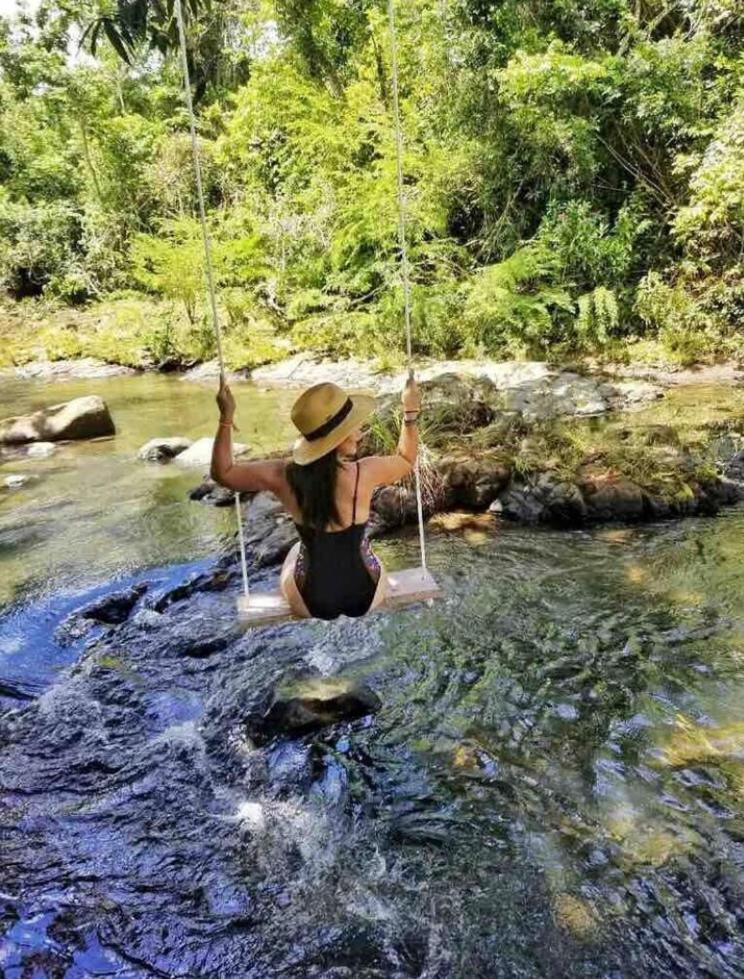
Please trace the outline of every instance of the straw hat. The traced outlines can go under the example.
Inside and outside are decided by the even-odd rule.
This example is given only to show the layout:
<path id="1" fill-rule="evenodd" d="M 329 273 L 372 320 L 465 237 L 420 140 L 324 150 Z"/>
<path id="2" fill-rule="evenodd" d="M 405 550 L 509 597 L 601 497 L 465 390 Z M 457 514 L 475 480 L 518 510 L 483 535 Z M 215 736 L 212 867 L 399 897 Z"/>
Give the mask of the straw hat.
<path id="1" fill-rule="evenodd" d="M 306 465 L 317 460 L 339 446 L 349 434 L 363 422 L 375 410 L 376 404 L 374 397 L 362 394 L 350 395 L 334 383 L 320 383 L 306 390 L 296 401 L 291 412 L 291 420 L 302 435 L 293 445 L 293 460 L 300 465 Z"/>

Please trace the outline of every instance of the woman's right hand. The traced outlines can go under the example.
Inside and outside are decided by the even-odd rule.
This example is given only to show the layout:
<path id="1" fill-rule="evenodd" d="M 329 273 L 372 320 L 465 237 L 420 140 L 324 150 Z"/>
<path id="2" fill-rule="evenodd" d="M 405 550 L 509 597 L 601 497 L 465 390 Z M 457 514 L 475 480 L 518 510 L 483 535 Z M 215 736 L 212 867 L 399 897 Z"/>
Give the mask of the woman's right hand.
<path id="1" fill-rule="evenodd" d="M 230 422 L 233 422 L 236 407 L 234 398 L 223 377 L 220 383 L 220 387 L 216 398 L 220 411 L 221 420 Z"/>
<path id="2" fill-rule="evenodd" d="M 420 411 L 420 398 L 418 388 L 415 379 L 411 373 L 407 380 L 402 393 L 402 403 L 404 412 L 416 412 Z"/>

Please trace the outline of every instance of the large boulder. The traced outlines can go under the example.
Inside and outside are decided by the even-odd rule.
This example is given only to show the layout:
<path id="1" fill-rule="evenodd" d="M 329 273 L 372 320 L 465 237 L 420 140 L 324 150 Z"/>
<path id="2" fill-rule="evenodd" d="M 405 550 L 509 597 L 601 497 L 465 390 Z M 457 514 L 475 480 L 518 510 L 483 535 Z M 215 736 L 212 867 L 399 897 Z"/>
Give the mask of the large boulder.
<path id="1" fill-rule="evenodd" d="M 177 437 L 151 439 L 138 450 L 137 457 L 142 461 L 163 463 L 167 462 L 191 447 L 192 442 L 189 438 L 175 436 Z"/>
<path id="2" fill-rule="evenodd" d="M 442 459 L 436 466 L 442 481 L 441 503 L 443 507 L 461 506 L 478 510 L 486 509 L 498 495 L 508 484 L 511 477 L 510 467 L 506 463 L 497 453 L 483 452 L 475 456 L 468 454 L 451 455 Z"/>
<path id="3" fill-rule="evenodd" d="M 377 536 L 413 522 L 417 519 L 417 503 L 414 489 L 410 486 L 398 484 L 380 487 L 375 491 L 371 501 L 369 526 L 370 530 L 370 536 Z"/>
<path id="4" fill-rule="evenodd" d="M 175 462 L 178 466 L 209 468 L 211 462 L 214 440 L 210 437 L 204 437 L 197 440 L 186 449 L 175 456 Z M 244 455 L 249 451 L 249 446 L 241 443 L 233 443 L 233 455 L 236 457 Z"/>
<path id="5" fill-rule="evenodd" d="M 38 441 L 51 441 L 93 438 L 115 434 L 115 427 L 107 406 L 103 399 L 97 396 L 87 396 L 41 409 L 31 414 L 9 418 L 0 422 L 0 443 L 17 444 Z"/>
<path id="6" fill-rule="evenodd" d="M 488 425 L 494 419 L 494 411 L 499 402 L 498 391 L 489 379 L 482 377 L 473 377 L 454 372 L 440 374 L 430 380 L 421 381 L 420 386 L 422 401 L 426 408 L 426 420 L 432 419 L 436 431 L 451 431 L 460 434 Z M 392 396 L 397 410 L 400 397 Z"/>
<path id="7" fill-rule="evenodd" d="M 586 504 L 589 517 L 595 521 L 614 520 L 637 520 L 643 517 L 645 508 L 645 494 L 639 485 L 624 477 L 611 474 L 585 477 L 579 486 Z"/>
<path id="8" fill-rule="evenodd" d="M 148 583 L 139 583 L 127 589 L 109 594 L 74 612 L 63 621 L 55 632 L 55 641 L 62 645 L 69 645 L 79 639 L 97 625 L 116 625 L 125 622 L 141 597 L 147 591 Z"/>
<path id="9" fill-rule="evenodd" d="M 516 522 L 528 524 L 547 523 L 559 526 L 574 527 L 583 525 L 589 511 L 581 492 L 575 484 L 561 479 L 552 473 L 546 472 L 527 479 L 513 482 L 491 505 L 490 511 L 501 515 Z"/>

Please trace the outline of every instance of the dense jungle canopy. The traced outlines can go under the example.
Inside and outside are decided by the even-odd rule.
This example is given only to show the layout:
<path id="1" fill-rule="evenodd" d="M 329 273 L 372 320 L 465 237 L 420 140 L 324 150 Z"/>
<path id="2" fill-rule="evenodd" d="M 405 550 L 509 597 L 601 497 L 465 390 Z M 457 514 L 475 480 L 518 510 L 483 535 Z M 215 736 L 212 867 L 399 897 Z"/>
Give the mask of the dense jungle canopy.
<path id="1" fill-rule="evenodd" d="M 744 291 L 744 6 L 732 0 L 398 0 L 398 31 L 417 350 L 433 357 L 598 352 L 652 339 L 684 357 L 741 354 Z M 385 0 L 213 0 L 189 5 L 190 56 L 222 308 L 233 362 L 266 360 L 289 347 L 386 356 L 401 343 L 402 292 L 399 278 L 389 42 Z M 144 299 L 170 311 L 147 325 L 163 356 L 174 343 L 171 318 L 176 315 L 198 356 L 210 356 L 213 341 L 203 302 L 202 255 L 172 7 L 167 3 L 44 0 L 34 12 L 0 20 L 0 283 L 6 309 L 48 302 L 72 306 L 123 301 L 130 313 Z"/>

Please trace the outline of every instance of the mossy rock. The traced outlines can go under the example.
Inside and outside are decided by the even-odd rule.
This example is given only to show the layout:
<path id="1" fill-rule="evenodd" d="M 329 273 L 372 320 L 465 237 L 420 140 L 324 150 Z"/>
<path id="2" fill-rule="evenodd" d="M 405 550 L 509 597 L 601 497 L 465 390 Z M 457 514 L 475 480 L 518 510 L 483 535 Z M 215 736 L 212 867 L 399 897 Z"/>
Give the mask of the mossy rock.
<path id="1" fill-rule="evenodd" d="M 262 721 L 262 726 L 267 733 L 302 733 L 322 728 L 343 721 L 353 720 L 379 711 L 382 705 L 376 694 L 367 686 L 345 677 L 305 677 L 282 684 L 275 689 L 272 702 Z"/>

